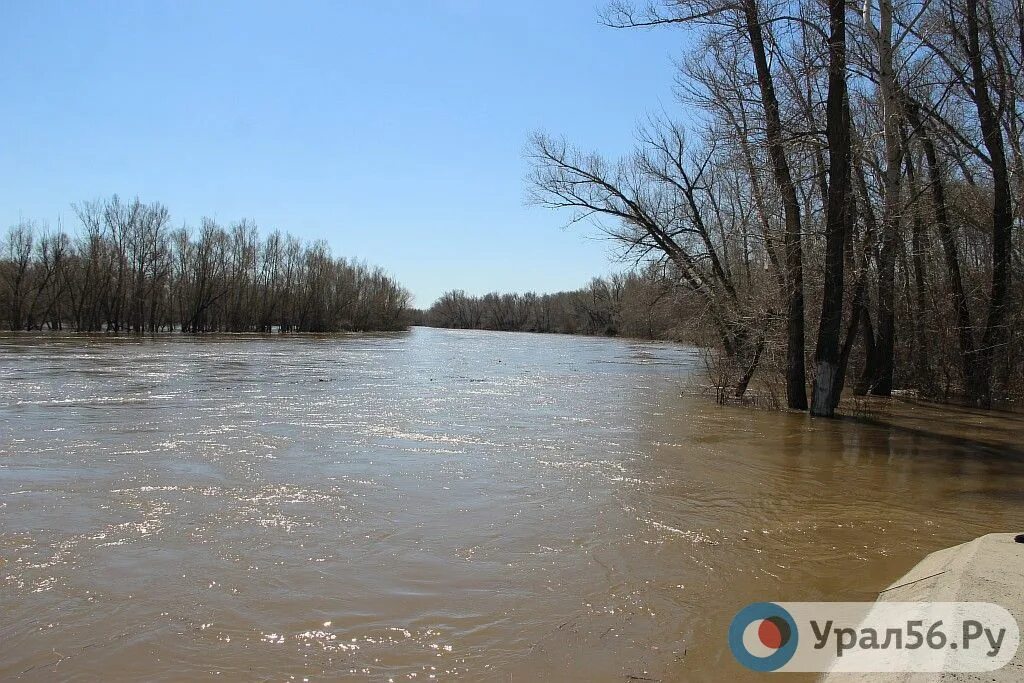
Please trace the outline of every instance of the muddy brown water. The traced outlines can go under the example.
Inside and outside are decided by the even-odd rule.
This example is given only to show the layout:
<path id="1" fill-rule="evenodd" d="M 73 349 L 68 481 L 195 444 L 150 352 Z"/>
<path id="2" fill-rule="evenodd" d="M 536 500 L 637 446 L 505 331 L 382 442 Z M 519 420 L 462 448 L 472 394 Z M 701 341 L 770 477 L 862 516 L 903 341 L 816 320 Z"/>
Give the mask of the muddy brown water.
<path id="1" fill-rule="evenodd" d="M 987 532 L 1024 530 L 1024 472 L 1020 418 L 898 404 L 899 426 L 718 407 L 703 398 L 680 396 L 700 366 L 698 352 L 685 347 L 618 340 L 415 328 L 411 333 L 327 338 L 171 337 L 143 340 L 14 336 L 0 337 L 0 679 L 49 680 L 591 680 L 753 680 L 731 658 L 724 633 L 734 612 L 753 600 L 867 600 L 928 552 Z"/>

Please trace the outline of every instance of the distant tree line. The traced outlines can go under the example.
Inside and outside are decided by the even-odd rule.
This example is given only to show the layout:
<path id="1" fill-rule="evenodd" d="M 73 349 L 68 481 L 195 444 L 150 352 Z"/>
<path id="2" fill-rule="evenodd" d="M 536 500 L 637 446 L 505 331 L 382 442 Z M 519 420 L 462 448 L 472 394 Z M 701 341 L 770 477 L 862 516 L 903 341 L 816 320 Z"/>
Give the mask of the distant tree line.
<path id="1" fill-rule="evenodd" d="M 0 313 L 10 330 L 66 330 L 82 332 L 147 333 L 176 330 L 189 333 L 216 332 L 330 332 L 346 330 L 390 330 L 404 328 L 410 295 L 382 270 L 333 257 L 325 241 L 307 243 L 276 231 L 261 239 L 255 223 L 244 220 L 225 227 L 205 218 L 199 228 L 172 228 L 169 210 L 161 204 L 114 198 L 74 206 L 81 228 L 73 233 L 38 228 L 25 221 L 9 229 L 0 244 Z"/>
<path id="2" fill-rule="evenodd" d="M 797 0 L 769 3 L 753 0 L 655 0 L 638 4 L 617 0 L 601 15 L 607 25 L 618 28 L 664 27 L 688 30 L 691 41 L 676 78 L 681 102 L 693 112 L 689 129 L 662 117 L 641 128 L 634 153 L 614 161 L 539 133 L 531 142 L 533 200 L 541 205 L 570 212 L 572 221 L 590 220 L 635 258 L 667 261 L 708 339 L 728 367 L 734 394 L 742 397 L 755 373 L 784 384 L 786 406 L 832 416 L 843 390 L 886 396 L 901 388 L 939 399 L 962 397 L 980 407 L 1020 394 L 1024 385 L 1024 270 L 1020 240 L 1024 183 L 1024 3 L 999 0 Z"/>
<path id="3" fill-rule="evenodd" d="M 595 278 L 582 289 L 551 294 L 519 293 L 492 293 L 481 296 L 472 296 L 458 290 L 445 293 L 427 310 L 418 313 L 417 322 L 436 327 L 594 335 L 621 336 L 655 339 L 673 337 L 680 319 L 673 296 L 673 284 L 657 267 L 638 273 L 615 274 L 606 278 Z"/>

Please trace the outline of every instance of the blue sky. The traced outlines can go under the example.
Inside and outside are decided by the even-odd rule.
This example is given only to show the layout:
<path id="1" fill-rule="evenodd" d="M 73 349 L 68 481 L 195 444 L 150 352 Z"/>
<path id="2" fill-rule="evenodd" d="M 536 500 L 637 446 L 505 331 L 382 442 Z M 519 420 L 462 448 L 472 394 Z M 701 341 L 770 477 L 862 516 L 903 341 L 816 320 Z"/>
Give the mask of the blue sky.
<path id="1" fill-rule="evenodd" d="M 253 218 L 264 232 L 277 227 L 308 239 L 324 237 L 336 253 L 382 265 L 411 290 L 422 307 L 447 289 L 552 291 L 580 286 L 592 276 L 619 268 L 609 244 L 584 227 L 563 228 L 568 216 L 525 204 L 525 141 L 534 129 L 565 136 L 583 146 L 616 155 L 630 149 L 636 124 L 651 112 L 674 111 L 672 59 L 680 56 L 682 35 L 674 30 L 618 31 L 598 25 L 599 2 L 588 0 L 517 1 L 465 0 L 294 2 L 0 2 L 0 226 L 5 228 L 23 218 L 74 224 L 70 203 L 117 194 L 166 203 L 177 223 L 197 224 L 204 214 L 225 222 Z"/>

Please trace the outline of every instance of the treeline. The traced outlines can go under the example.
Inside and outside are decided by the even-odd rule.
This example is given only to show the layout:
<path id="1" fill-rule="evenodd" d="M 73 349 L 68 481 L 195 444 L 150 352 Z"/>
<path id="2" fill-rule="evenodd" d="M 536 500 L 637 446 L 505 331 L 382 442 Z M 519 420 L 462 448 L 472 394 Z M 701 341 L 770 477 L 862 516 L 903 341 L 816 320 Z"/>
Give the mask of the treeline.
<path id="1" fill-rule="evenodd" d="M 215 332 L 330 332 L 348 330 L 391 330 L 405 327 L 409 293 L 383 271 L 333 256 L 324 241 L 306 243 L 276 231 L 261 239 L 256 224 L 244 220 L 226 227 L 206 218 L 198 229 L 172 228 L 169 210 L 159 203 L 127 202 L 116 197 L 74 206 L 81 228 L 73 233 L 41 229 L 24 222 L 9 229 L 0 245 L 0 312 L 10 330 L 65 330 L 82 332 L 147 333 L 177 330 L 190 333 Z"/>
<path id="2" fill-rule="evenodd" d="M 677 77 L 679 98 L 699 123 L 687 129 L 669 120 L 655 119 L 641 129 L 634 154 L 612 161 L 541 134 L 531 140 L 532 196 L 538 204 L 572 212 L 572 220 L 590 219 L 634 257 L 666 260 L 674 270 L 676 284 L 700 315 L 695 321 L 716 348 L 736 396 L 742 396 L 758 371 L 770 387 L 778 377 L 789 408 L 832 416 L 844 388 L 883 396 L 904 388 L 935 399 L 961 397 L 980 407 L 1020 394 L 1024 381 L 1024 299 L 1019 235 L 1024 197 L 1024 4 L 1000 0 L 885 0 L 765 3 L 754 0 L 658 0 L 648 3 L 615 2 L 601 15 L 608 27 L 683 29 L 691 39 Z"/>
<path id="3" fill-rule="evenodd" d="M 642 273 L 615 274 L 605 278 L 595 278 L 585 287 L 578 290 L 550 294 L 520 293 L 504 294 L 492 293 L 481 296 L 470 296 L 461 291 L 451 291 L 444 294 L 427 310 L 419 313 L 417 323 L 436 327 L 594 335 L 623 336 L 653 339 L 671 338 L 678 325 L 679 317 L 672 294 L 674 287 L 658 268 L 650 268 Z"/>

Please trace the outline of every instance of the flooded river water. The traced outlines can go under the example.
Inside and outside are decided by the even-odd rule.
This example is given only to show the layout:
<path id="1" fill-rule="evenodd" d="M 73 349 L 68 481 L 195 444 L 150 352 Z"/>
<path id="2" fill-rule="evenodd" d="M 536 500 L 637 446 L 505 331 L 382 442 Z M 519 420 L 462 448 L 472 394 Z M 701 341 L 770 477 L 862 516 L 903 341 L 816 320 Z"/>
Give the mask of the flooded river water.
<path id="1" fill-rule="evenodd" d="M 415 328 L 411 333 L 326 338 L 172 337 L 142 340 L 8 336 L 0 346 L 0 679 L 51 680 L 541 680 L 747 680 L 729 653 L 724 632 L 735 611 L 753 600 L 867 600 L 930 551 L 991 531 L 1024 531 L 1024 479 L 1018 418 L 950 411 L 963 424 L 938 435 L 929 433 L 930 412 L 912 406 L 900 428 L 719 406 L 680 394 L 700 365 L 697 351 L 679 346 L 605 339 Z"/>

